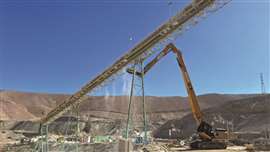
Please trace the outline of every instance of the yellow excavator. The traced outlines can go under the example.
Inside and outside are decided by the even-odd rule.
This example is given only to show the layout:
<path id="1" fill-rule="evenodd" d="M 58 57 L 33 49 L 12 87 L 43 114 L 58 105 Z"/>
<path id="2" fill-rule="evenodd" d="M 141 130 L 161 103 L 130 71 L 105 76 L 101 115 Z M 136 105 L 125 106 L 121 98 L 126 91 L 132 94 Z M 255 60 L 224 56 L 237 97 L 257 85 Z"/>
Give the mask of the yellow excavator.
<path id="1" fill-rule="evenodd" d="M 145 75 L 162 57 L 166 56 L 169 52 L 173 52 L 176 56 L 176 58 L 184 80 L 186 90 L 188 94 L 189 102 L 192 112 L 193 116 L 195 119 L 197 123 L 198 128 L 197 129 L 198 138 L 194 139 L 190 144 L 191 149 L 226 149 L 226 139 L 228 139 L 228 133 L 226 129 L 215 129 L 208 123 L 203 119 L 203 115 L 200 109 L 200 107 L 198 103 L 197 97 L 194 90 L 187 70 L 183 59 L 182 54 L 175 46 L 174 44 L 170 43 L 152 60 L 145 66 L 143 71 Z M 132 74 L 134 71 L 132 68 L 128 68 L 127 71 L 128 73 Z M 135 74 L 138 76 L 142 76 L 142 72 L 135 71 Z"/>

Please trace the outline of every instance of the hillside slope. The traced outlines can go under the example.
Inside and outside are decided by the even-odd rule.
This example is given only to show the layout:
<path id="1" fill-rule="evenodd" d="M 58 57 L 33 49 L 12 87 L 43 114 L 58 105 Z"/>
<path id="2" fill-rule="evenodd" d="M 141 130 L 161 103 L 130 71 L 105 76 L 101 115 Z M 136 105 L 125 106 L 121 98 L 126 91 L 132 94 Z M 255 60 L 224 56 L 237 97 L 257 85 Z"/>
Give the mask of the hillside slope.
<path id="1" fill-rule="evenodd" d="M 44 116 L 51 110 L 58 105 L 71 95 L 57 94 L 33 93 L 22 92 L 8 91 L 0 91 L 0 101 L 1 105 L 0 114 L 0 119 L 5 120 L 30 120 L 37 119 Z M 93 97 L 89 97 L 80 107 L 81 115 L 85 115 L 88 114 L 112 118 L 114 117 L 118 117 L 118 115 L 126 115 L 128 106 L 128 96 L 95 96 Z M 160 119 L 165 117 L 165 119 L 180 118 L 185 114 L 190 112 L 190 108 L 186 97 L 162 97 L 146 96 L 146 103 L 147 111 L 152 119 Z M 247 98 L 251 97 L 256 95 L 237 95 L 215 94 L 206 94 L 198 97 L 202 109 L 203 109 L 219 105 L 232 100 Z M 139 97 L 135 97 L 133 102 L 134 104 L 134 113 L 141 113 L 142 105 Z"/>
<path id="2" fill-rule="evenodd" d="M 262 131 L 266 129 L 266 128 L 270 128 L 270 94 L 262 96 L 259 96 L 248 98 L 231 101 L 223 104 L 208 108 L 203 111 L 206 121 L 213 125 L 216 128 L 226 128 L 227 126 L 235 131 Z M 166 123 L 156 130 L 154 134 L 155 137 L 160 138 L 176 138 L 180 136 L 188 137 L 189 136 L 196 131 L 196 123 L 192 115 L 188 114 L 181 119 L 177 119 L 171 120 Z M 174 134 L 170 137 L 168 135 L 168 131 L 173 127 L 183 133 L 181 134 Z"/>

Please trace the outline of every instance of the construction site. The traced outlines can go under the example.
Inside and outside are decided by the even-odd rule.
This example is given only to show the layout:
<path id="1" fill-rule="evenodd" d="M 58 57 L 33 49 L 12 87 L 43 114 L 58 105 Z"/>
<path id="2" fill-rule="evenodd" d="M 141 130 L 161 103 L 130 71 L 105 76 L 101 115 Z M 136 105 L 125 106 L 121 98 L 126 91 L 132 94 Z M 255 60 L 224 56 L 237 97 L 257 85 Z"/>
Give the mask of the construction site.
<path id="1" fill-rule="evenodd" d="M 0 114 L 0 151 L 7 152 L 172 152 L 187 151 L 202 152 L 206 151 L 221 152 L 270 151 L 270 95 L 267 91 L 266 82 L 270 80 L 260 72 L 258 83 L 262 92 L 256 94 L 252 93 L 246 94 L 220 94 L 216 93 L 201 95 L 196 94 L 196 88 L 200 88 L 191 81 L 192 67 L 185 62 L 185 51 L 175 40 L 194 26 L 200 26 L 200 22 L 207 18 L 211 21 L 211 14 L 219 12 L 232 2 L 228 0 L 192 0 L 185 7 L 174 14 L 165 22 L 160 25 L 123 55 L 101 72 L 96 74 L 94 78 L 85 83 L 81 88 L 72 94 L 50 94 L 0 90 L 1 109 Z M 178 70 L 181 83 L 175 82 L 177 86 L 184 87 L 187 97 L 173 96 L 150 96 L 145 93 L 147 86 L 146 79 L 154 68 L 160 66 L 165 58 L 176 62 L 177 67 L 171 67 Z M 116 94 L 111 91 L 117 88 L 123 88 L 123 94 Z M 23 104 L 23 108 L 17 106 Z M 207 31 L 212 29 L 204 29 Z"/>

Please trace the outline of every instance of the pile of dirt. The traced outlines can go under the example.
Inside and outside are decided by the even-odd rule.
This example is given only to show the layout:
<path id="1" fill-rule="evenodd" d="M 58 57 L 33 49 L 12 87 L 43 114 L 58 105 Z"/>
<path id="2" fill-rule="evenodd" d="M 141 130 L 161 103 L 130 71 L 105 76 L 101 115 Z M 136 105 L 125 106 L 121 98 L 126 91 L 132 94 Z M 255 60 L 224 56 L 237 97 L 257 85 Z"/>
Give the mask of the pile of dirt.
<path id="1" fill-rule="evenodd" d="M 266 128 L 270 128 L 270 105 L 269 107 L 270 101 L 270 94 L 264 95 L 248 98 L 237 100 L 232 101 L 203 110 L 204 118 L 208 122 L 216 128 L 227 128 L 235 130 L 233 131 L 250 132 L 260 132 L 266 129 Z M 171 120 L 166 123 L 159 128 L 153 133 L 156 138 L 184 138 L 188 137 L 195 132 L 197 128 L 196 123 L 194 119 L 192 114 L 189 114 L 181 119 L 177 119 Z M 173 133 L 169 137 L 168 131 L 173 128 L 179 132 Z"/>

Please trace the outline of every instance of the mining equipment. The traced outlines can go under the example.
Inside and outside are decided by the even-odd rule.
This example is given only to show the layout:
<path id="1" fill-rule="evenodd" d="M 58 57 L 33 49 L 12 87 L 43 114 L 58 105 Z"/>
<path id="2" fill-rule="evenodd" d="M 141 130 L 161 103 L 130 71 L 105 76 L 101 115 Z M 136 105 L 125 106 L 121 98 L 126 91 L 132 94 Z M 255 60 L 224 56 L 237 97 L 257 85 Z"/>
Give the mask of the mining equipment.
<path id="1" fill-rule="evenodd" d="M 143 73 L 136 71 L 135 72 L 137 76 L 141 76 L 145 74 L 159 61 L 170 52 L 172 52 L 176 55 L 176 59 L 177 61 L 184 80 L 186 90 L 188 94 L 189 102 L 192 111 L 193 117 L 194 117 L 196 121 L 198 126 L 197 131 L 197 138 L 193 139 L 194 140 L 190 143 L 190 147 L 193 149 L 226 149 L 227 145 L 226 142 L 228 138 L 229 135 L 226 129 L 220 128 L 214 128 L 208 123 L 204 120 L 203 115 L 200 109 L 200 107 L 198 103 L 197 97 L 194 90 L 187 70 L 183 59 L 182 53 L 176 48 L 174 44 L 170 43 L 152 60 L 144 67 Z M 131 68 L 127 68 L 127 72 L 131 74 L 135 71 Z"/>
<path id="2" fill-rule="evenodd" d="M 92 93 L 99 88 L 103 87 L 109 80 L 113 80 L 113 77 L 118 75 L 122 69 L 131 64 L 136 60 L 149 54 L 161 45 L 167 44 L 171 39 L 175 39 L 191 26 L 196 25 L 199 19 L 208 14 L 214 12 L 219 9 L 226 5 L 228 2 L 216 0 L 191 0 L 193 1 L 189 4 L 182 10 L 162 24 L 154 31 L 145 38 L 117 60 L 110 66 L 100 73 L 90 81 L 85 84 L 82 88 L 66 99 L 60 104 L 55 108 L 45 115 L 46 116 L 39 120 L 40 126 L 39 132 L 40 136 L 44 136 L 46 138 L 42 138 L 41 142 L 36 144 L 36 146 L 45 152 L 48 151 L 48 125 L 57 119 L 65 113 L 72 110 L 76 109 L 75 107 L 85 101 L 83 97 L 87 97 L 87 93 Z M 38 146 L 41 145 L 41 147 Z"/>
<path id="3" fill-rule="evenodd" d="M 46 126 L 77 105 L 85 100 L 79 100 L 88 94 L 90 92 L 97 88 L 114 75 L 115 75 L 119 72 L 126 66 L 141 56 L 142 56 L 151 50 L 151 49 L 165 41 L 175 33 L 182 31 L 187 23 L 192 21 L 192 19 L 196 18 L 202 15 L 205 10 L 209 9 L 217 3 L 218 5 L 218 1 L 214 0 L 193 0 L 191 4 L 187 5 L 182 11 L 178 13 L 160 26 L 153 32 L 149 35 L 120 58 L 113 64 L 107 68 L 93 79 L 84 85 L 81 89 L 65 100 L 55 108 L 52 110 L 44 117 L 39 121 L 42 127 L 46 128 Z"/>

